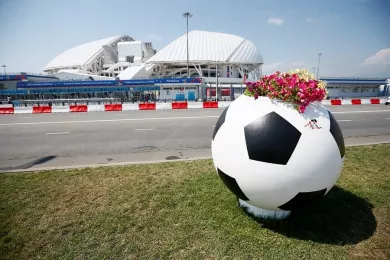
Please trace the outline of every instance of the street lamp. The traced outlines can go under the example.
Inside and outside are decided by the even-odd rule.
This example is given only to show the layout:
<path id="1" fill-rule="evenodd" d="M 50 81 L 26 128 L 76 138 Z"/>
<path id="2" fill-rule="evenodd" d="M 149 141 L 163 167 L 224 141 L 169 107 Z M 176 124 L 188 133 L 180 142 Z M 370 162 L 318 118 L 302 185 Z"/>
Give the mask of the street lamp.
<path id="1" fill-rule="evenodd" d="M 189 57 L 188 42 L 188 19 L 192 17 L 192 14 L 188 12 L 187 12 L 183 14 L 183 18 L 184 17 L 186 18 L 187 26 L 187 78 L 189 78 Z"/>
<path id="2" fill-rule="evenodd" d="M 4 75 L 6 75 L 6 68 L 7 66 L 6 65 L 2 65 L 2 66 L 4 70 Z"/>
<path id="3" fill-rule="evenodd" d="M 318 77 L 319 77 L 320 63 L 320 58 L 322 54 L 323 53 L 319 53 L 318 56 L 319 56 L 317 69 L 317 79 L 320 79 Z"/>
<path id="4" fill-rule="evenodd" d="M 219 84 L 218 80 L 219 74 L 218 65 L 218 61 L 216 61 L 216 101 L 218 101 L 218 82 Z"/>

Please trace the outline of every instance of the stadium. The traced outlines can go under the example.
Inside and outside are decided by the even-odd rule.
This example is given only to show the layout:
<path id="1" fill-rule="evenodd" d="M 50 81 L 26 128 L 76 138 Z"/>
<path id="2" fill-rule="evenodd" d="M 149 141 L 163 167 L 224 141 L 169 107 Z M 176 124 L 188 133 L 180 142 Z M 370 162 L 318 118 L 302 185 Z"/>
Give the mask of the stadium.
<path id="1" fill-rule="evenodd" d="M 134 102 L 156 100 L 168 101 L 173 100 L 233 100 L 244 92 L 246 79 L 250 81 L 259 79 L 262 75 L 263 58 L 260 51 L 253 42 L 242 37 L 226 33 L 202 31 L 195 30 L 188 33 L 188 49 L 186 33 L 174 40 L 159 51 L 154 50 L 152 42 L 139 41 L 127 35 L 116 36 L 98 40 L 80 45 L 65 51 L 55 57 L 42 69 L 45 74 L 17 73 L 10 73 L 0 76 L 0 101 L 9 97 L 14 100 L 33 103 L 37 100 L 61 100 L 98 99 L 103 101 L 107 99 L 117 102 Z M 390 88 L 389 80 L 382 78 L 359 79 L 355 78 L 320 78 L 327 82 L 330 97 L 374 97 L 388 94 Z"/>

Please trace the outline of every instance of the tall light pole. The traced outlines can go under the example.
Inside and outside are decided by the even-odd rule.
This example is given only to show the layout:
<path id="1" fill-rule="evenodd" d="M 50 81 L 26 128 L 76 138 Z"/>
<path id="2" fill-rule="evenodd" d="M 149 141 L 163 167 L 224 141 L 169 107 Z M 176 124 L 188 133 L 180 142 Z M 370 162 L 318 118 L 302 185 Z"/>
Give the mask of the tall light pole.
<path id="1" fill-rule="evenodd" d="M 320 58 L 322 54 L 323 53 L 319 53 L 318 56 L 319 57 L 318 60 L 317 73 L 317 79 L 320 79 L 318 77 L 319 77 L 320 63 Z"/>
<path id="2" fill-rule="evenodd" d="M 216 101 L 218 101 L 218 82 L 219 84 L 218 79 L 219 75 L 218 70 L 219 72 L 218 67 L 218 61 L 216 61 Z"/>
<path id="3" fill-rule="evenodd" d="M 2 66 L 4 70 L 4 75 L 6 75 L 6 68 L 7 66 L 6 65 L 2 65 Z"/>
<path id="4" fill-rule="evenodd" d="M 183 18 L 184 17 L 186 18 L 187 28 L 187 78 L 189 78 L 189 57 L 188 42 L 188 19 L 192 17 L 192 14 L 188 12 L 187 12 L 183 14 Z"/>

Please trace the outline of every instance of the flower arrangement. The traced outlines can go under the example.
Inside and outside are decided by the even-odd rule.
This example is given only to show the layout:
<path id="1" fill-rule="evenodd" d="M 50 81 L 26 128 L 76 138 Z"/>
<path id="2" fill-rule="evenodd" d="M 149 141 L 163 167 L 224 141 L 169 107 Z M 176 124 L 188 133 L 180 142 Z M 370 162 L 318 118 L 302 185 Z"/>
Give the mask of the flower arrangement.
<path id="1" fill-rule="evenodd" d="M 315 79 L 313 74 L 304 69 L 289 70 L 288 73 L 282 73 L 278 71 L 274 74 L 267 76 L 263 76 L 258 82 L 246 82 L 247 87 L 243 95 L 252 96 L 256 99 L 260 96 L 265 96 L 271 99 L 277 99 L 294 103 L 295 107 L 300 113 L 304 112 L 311 102 L 320 101 L 324 99 L 327 93 L 325 87 L 326 86 L 325 82 Z"/>

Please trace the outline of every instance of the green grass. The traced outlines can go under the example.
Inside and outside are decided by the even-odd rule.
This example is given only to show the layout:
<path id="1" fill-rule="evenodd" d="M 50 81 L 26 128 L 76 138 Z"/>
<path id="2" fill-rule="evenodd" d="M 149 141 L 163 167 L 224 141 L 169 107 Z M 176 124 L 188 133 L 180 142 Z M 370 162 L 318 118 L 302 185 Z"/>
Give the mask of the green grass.
<path id="1" fill-rule="evenodd" d="M 310 208 L 294 212 L 289 219 L 281 221 L 259 221 L 252 218 L 239 208 L 235 199 L 215 173 L 211 160 L 142 165 L 61 171 L 0 174 L 0 259 L 7 259 L 164 259 L 382 259 L 390 259 L 390 145 L 371 146 L 348 148 L 342 176 L 335 187 L 320 203 Z"/>

